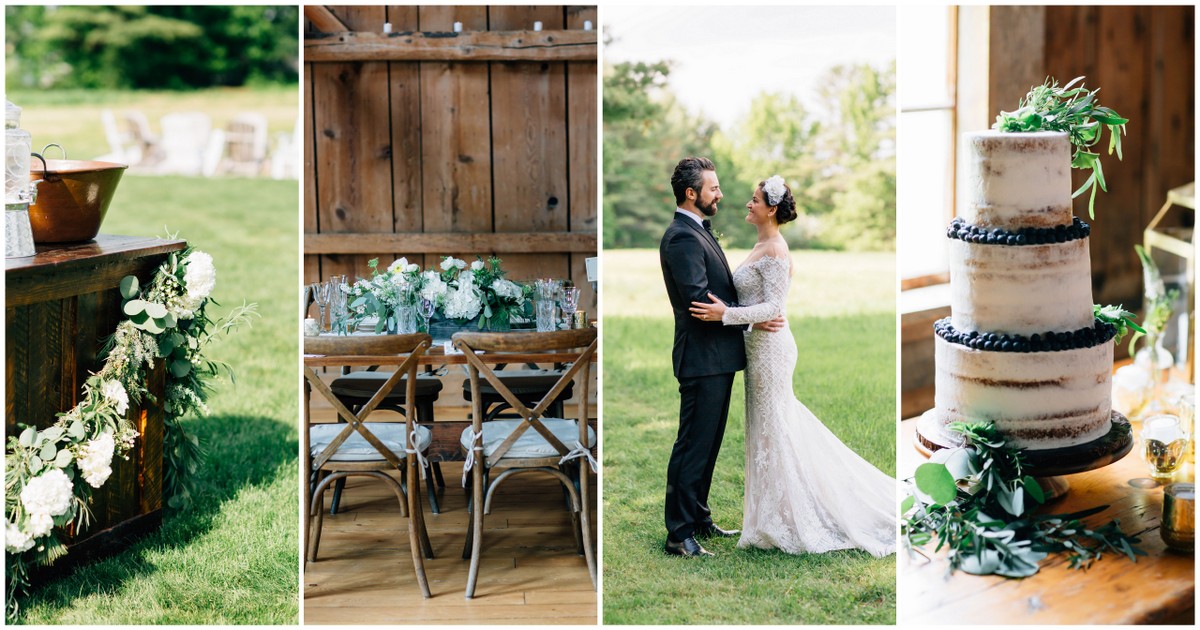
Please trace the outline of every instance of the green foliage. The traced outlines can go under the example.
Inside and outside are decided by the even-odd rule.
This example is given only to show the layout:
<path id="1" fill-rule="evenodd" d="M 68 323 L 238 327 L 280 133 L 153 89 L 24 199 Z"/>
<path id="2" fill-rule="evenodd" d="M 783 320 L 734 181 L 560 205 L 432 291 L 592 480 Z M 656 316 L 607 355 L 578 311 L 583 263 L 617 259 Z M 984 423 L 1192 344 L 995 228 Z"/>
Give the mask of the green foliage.
<path id="1" fill-rule="evenodd" d="M 1004 132 L 1025 132 L 1048 131 L 1066 132 L 1074 150 L 1071 164 L 1073 168 L 1092 171 L 1087 180 L 1072 194 L 1077 197 L 1090 187 L 1089 216 L 1094 219 L 1094 205 L 1097 188 L 1107 191 L 1099 154 L 1087 150 L 1100 141 L 1105 127 L 1109 130 L 1109 154 L 1115 153 L 1122 160 L 1121 139 L 1128 121 L 1109 108 L 1100 106 L 1095 96 L 1100 89 L 1089 91 L 1082 85 L 1073 87 L 1085 77 L 1079 76 L 1060 88 L 1056 80 L 1049 78 L 1040 86 L 1034 86 L 1020 102 L 1018 109 L 1012 112 L 1000 112 L 993 127 Z"/>
<path id="2" fill-rule="evenodd" d="M 1026 473 L 1023 451 L 1008 444 L 991 423 L 954 423 L 950 428 L 964 437 L 964 446 L 939 450 L 907 480 L 908 494 L 901 505 L 901 532 L 906 546 L 912 554 L 936 539 L 935 552 L 946 547 L 949 573 L 959 570 L 972 574 L 1022 578 L 1037 574 L 1040 562 L 1051 553 L 1069 552 L 1071 568 L 1085 568 L 1109 551 L 1125 555 L 1132 561 L 1146 553 L 1135 546 L 1139 539 L 1124 534 L 1115 520 L 1093 531 L 1080 520 L 1106 510 L 1108 505 L 1073 514 L 1041 516 L 1032 513 L 1046 499 L 1036 480 Z"/>
<path id="3" fill-rule="evenodd" d="M 1131 328 L 1141 334 L 1146 334 L 1145 330 L 1135 322 L 1135 314 L 1124 309 L 1122 305 L 1115 306 L 1109 305 L 1103 306 L 1096 304 L 1093 309 L 1095 318 L 1105 323 L 1114 325 L 1117 330 L 1114 342 L 1118 345 Z"/>
<path id="4" fill-rule="evenodd" d="M 198 6 L 111 6 L 7 7 L 6 12 L 6 31 L 9 44 L 9 87 L 156 88 L 180 89 L 213 86 L 233 86 L 273 82 L 296 82 L 298 77 L 298 9 L 294 6 Z"/>
<path id="5" fill-rule="evenodd" d="M 784 226 L 784 235 L 795 248 L 894 249 L 895 231 L 894 95 L 895 67 L 877 68 L 866 65 L 838 66 L 827 71 L 816 97 L 818 108 L 810 110 L 794 95 L 764 92 L 751 99 L 747 113 L 730 129 L 719 129 L 714 123 L 682 109 L 667 86 L 671 63 L 628 62 L 606 67 L 604 81 L 604 242 L 606 248 L 655 247 L 675 202 L 669 183 L 672 167 L 685 155 L 705 155 L 716 163 L 725 197 L 713 228 L 724 235 L 723 247 L 749 247 L 756 238 L 755 231 L 744 225 L 742 207 L 762 179 L 774 174 L 782 175 L 794 192 L 799 219 Z"/>

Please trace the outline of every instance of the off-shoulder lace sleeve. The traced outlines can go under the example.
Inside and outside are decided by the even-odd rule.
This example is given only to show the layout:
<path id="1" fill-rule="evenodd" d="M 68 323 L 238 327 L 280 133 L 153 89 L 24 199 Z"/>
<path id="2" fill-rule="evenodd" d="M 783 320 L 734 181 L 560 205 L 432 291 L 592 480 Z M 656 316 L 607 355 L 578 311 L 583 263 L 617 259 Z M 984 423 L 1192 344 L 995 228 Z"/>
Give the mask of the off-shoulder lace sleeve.
<path id="1" fill-rule="evenodd" d="M 762 284 L 762 302 L 747 306 L 729 307 L 725 311 L 721 321 L 726 325 L 744 325 L 771 320 L 783 313 L 789 286 L 789 259 L 765 256 L 751 264 L 752 271 L 757 274 L 759 280 Z"/>

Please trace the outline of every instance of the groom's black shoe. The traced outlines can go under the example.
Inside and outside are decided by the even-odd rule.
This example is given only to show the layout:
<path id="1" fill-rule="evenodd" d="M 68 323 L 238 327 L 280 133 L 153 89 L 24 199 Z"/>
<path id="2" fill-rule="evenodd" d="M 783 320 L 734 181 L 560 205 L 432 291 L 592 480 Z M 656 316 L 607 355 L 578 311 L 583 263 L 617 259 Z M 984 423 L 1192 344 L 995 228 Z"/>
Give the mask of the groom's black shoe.
<path id="1" fill-rule="evenodd" d="M 725 530 L 714 524 L 710 524 L 707 528 L 699 529 L 694 533 L 694 537 L 703 539 L 712 538 L 728 538 L 740 536 L 740 530 Z"/>
<path id="2" fill-rule="evenodd" d="M 679 542 L 675 542 L 668 537 L 665 546 L 666 553 L 673 555 L 677 555 L 687 557 L 712 557 L 714 554 L 706 550 L 698 543 L 694 537 L 690 536 Z"/>

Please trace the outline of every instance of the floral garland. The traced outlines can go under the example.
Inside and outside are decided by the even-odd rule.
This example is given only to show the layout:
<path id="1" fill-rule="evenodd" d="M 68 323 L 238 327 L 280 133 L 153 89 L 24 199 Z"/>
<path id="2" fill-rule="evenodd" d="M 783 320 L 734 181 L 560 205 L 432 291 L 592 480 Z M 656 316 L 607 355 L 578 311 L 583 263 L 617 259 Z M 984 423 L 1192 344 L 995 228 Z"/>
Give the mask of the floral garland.
<path id="1" fill-rule="evenodd" d="M 378 258 L 367 263 L 372 271 L 371 279 L 360 279 L 352 285 L 344 285 L 340 288 L 349 298 L 349 319 L 355 323 L 370 315 L 378 316 L 377 333 L 382 331 L 401 306 L 412 306 L 422 299 L 432 302 L 436 312 L 448 319 L 464 322 L 479 318 L 478 327 L 493 330 L 509 329 L 514 318 L 525 315 L 531 289 L 507 279 L 499 258 L 493 256 L 486 261 L 481 257 L 469 264 L 461 259 L 445 256 L 440 264 L 440 272 L 436 269 L 421 271 L 418 265 L 409 263 L 406 258 L 397 259 L 383 272 L 378 271 Z"/>
<path id="2" fill-rule="evenodd" d="M 157 270 L 151 284 L 143 290 L 134 276 L 126 276 L 120 283 L 123 313 L 127 316 L 102 346 L 103 366 L 85 381 L 80 402 L 45 430 L 26 425 L 18 436 L 9 436 L 6 451 L 6 515 L 5 542 L 8 583 L 6 614 L 11 619 L 17 612 L 16 594 L 27 592 L 29 565 L 49 565 L 68 552 L 54 527 L 74 526 L 77 532 L 90 524 L 90 497 L 111 475 L 113 457 L 126 458 L 139 433 L 126 415 L 130 405 L 152 396 L 145 386 L 147 374 L 161 359 L 168 369 L 164 404 L 164 493 L 171 508 L 187 507 L 199 481 L 187 475 L 195 470 L 203 454 L 196 435 L 187 433 L 179 420 L 189 412 L 207 413 L 208 381 L 230 367 L 204 359 L 204 350 L 211 340 L 238 327 L 256 314 L 256 304 L 243 305 L 218 322 L 208 318 L 205 312 L 217 275 L 210 255 L 190 248 L 171 254 Z"/>

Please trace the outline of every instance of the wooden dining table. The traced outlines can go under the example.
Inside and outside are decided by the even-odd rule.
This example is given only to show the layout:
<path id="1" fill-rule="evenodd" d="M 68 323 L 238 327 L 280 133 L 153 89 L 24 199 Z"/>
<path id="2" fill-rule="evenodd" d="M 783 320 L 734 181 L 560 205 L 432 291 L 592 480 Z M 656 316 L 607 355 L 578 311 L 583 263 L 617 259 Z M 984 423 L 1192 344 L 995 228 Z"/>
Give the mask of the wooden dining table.
<path id="1" fill-rule="evenodd" d="M 449 419 L 436 419 L 432 427 L 433 438 L 427 456 L 431 461 L 461 461 L 465 458 L 459 442 L 463 430 L 471 424 L 468 418 Z M 551 364 L 570 363 L 578 359 L 581 353 L 577 351 L 545 351 L 529 353 L 483 353 L 477 354 L 483 362 L 490 365 L 509 364 Z M 395 364 L 397 358 L 388 355 L 347 357 L 341 356 L 305 355 L 303 359 L 306 366 L 316 368 L 366 367 Z M 446 352 L 446 339 L 434 339 L 433 345 L 419 360 L 419 364 L 430 369 L 467 364 L 466 355 L 456 352 Z M 589 418 L 588 423 L 596 430 L 597 426 L 596 418 Z M 592 362 L 598 362 L 598 352 L 592 355 Z M 352 333 L 356 335 L 366 335 L 372 333 Z"/>
<path id="2" fill-rule="evenodd" d="M 1123 532 L 1140 537 L 1139 547 L 1148 554 L 1133 561 L 1118 553 L 1106 553 L 1088 569 L 1071 569 L 1065 553 L 1052 554 L 1043 561 L 1039 573 L 1024 579 L 969 575 L 960 571 L 948 576 L 945 552 L 932 553 L 934 543 L 921 550 L 930 558 L 909 554 L 902 546 L 898 554 L 898 624 L 1045 624 L 1049 625 L 1168 624 L 1194 624 L 1194 554 L 1168 550 L 1160 535 L 1164 486 L 1149 483 L 1149 466 L 1135 450 L 1113 465 L 1067 477 L 1071 487 L 1065 496 L 1041 508 L 1044 513 L 1070 513 L 1102 505 L 1110 506 L 1106 511 L 1085 520 L 1094 527 L 1118 518 Z M 911 478 L 917 466 L 925 461 L 914 445 L 916 418 L 902 421 L 898 465 L 901 480 Z M 1188 464 L 1175 475 L 1175 481 L 1194 481 L 1194 464 Z M 1132 422 L 1136 436 L 1141 422 Z"/>

